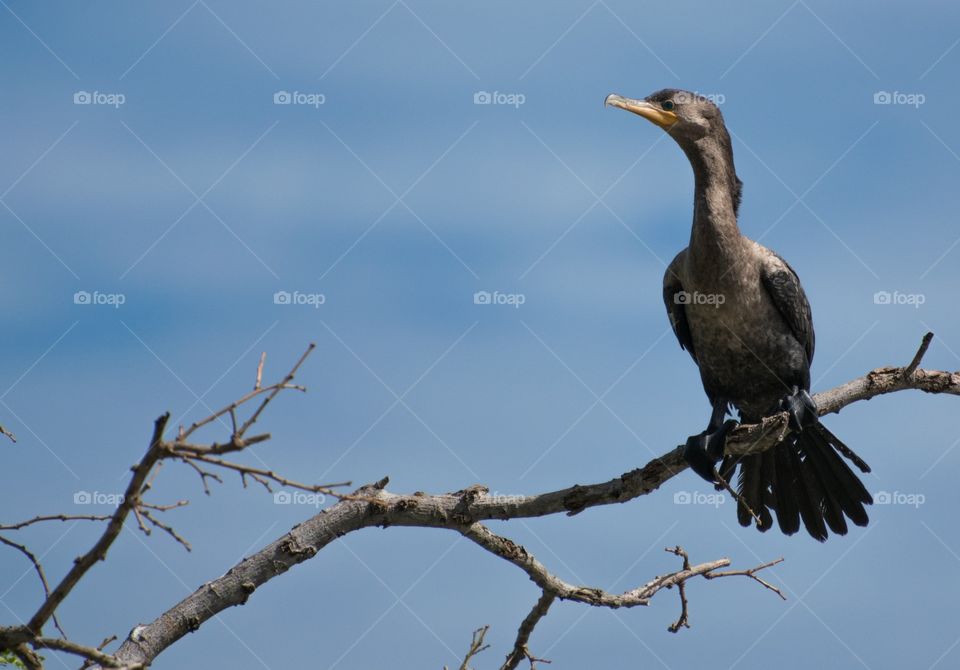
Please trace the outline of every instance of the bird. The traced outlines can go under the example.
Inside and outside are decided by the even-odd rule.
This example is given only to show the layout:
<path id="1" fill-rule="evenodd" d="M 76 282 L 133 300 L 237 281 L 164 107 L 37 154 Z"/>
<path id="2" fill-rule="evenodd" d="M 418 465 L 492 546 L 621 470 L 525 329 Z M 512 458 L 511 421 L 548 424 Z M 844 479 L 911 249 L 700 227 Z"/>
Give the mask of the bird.
<path id="1" fill-rule="evenodd" d="M 848 533 L 847 519 L 862 527 L 869 521 L 865 506 L 874 502 L 868 490 L 844 459 L 869 474 L 869 465 L 821 423 L 810 389 L 815 340 L 811 309 L 796 272 L 780 255 L 741 234 L 738 220 L 743 184 L 736 173 L 731 140 L 719 108 L 708 97 L 685 90 L 663 89 L 639 100 L 610 94 L 604 104 L 634 113 L 660 127 L 682 148 L 694 173 L 694 213 L 689 243 L 667 267 L 663 282 L 663 300 L 674 334 L 699 368 L 702 384 L 713 411 L 706 430 L 687 439 L 682 454 L 695 473 L 720 488 L 739 467 L 737 516 L 740 525 L 766 531 L 773 527 L 773 514 L 782 533 L 793 536 L 802 525 L 817 541 Z M 742 456 L 725 454 L 726 438 L 739 421 L 731 417 L 736 413 L 741 423 L 754 423 L 785 410 L 790 417 L 785 438 L 764 452 Z"/>

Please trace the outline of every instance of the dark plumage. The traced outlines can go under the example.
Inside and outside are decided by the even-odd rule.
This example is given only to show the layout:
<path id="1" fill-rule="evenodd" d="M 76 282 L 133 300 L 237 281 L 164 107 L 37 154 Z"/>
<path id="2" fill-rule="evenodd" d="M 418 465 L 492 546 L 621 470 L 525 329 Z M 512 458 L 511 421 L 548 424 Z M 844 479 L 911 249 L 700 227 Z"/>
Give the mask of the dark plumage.
<path id="1" fill-rule="evenodd" d="M 778 254 L 742 236 L 736 223 L 743 186 L 735 171 L 731 141 L 719 109 L 704 97 L 685 91 L 665 88 L 640 101 L 609 95 L 605 103 L 640 115 L 664 129 L 685 152 L 695 175 L 694 216 L 689 245 L 670 262 L 663 281 L 663 299 L 676 337 L 699 367 L 702 383 L 713 410 L 708 430 L 689 439 L 685 455 L 692 468 L 707 480 L 715 482 L 714 465 L 720 460 L 719 473 L 729 480 L 739 465 L 739 495 L 759 519 L 756 526 L 763 532 L 773 525 L 772 511 L 782 532 L 792 535 L 802 524 L 814 538 L 824 541 L 830 532 L 846 534 L 848 519 L 861 527 L 869 521 L 864 506 L 873 502 L 869 493 L 840 454 L 868 473 L 868 466 L 820 422 L 809 392 L 815 337 L 810 306 L 795 271 Z M 734 422 L 724 420 L 729 407 L 738 410 L 742 421 L 752 423 L 784 408 L 791 413 L 791 431 L 781 443 L 760 454 L 741 457 L 723 456 L 724 438 Z M 753 521 L 748 509 L 738 504 L 738 521 L 745 527 Z"/>

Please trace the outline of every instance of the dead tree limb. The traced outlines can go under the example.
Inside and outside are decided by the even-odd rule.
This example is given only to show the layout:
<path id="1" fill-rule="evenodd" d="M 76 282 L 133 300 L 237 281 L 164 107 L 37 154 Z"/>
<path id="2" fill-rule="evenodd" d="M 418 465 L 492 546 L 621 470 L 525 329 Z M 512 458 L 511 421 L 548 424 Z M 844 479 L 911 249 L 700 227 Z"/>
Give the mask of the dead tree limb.
<path id="1" fill-rule="evenodd" d="M 610 608 L 643 606 L 660 590 L 677 586 L 681 593 L 682 612 L 672 630 L 687 625 L 686 583 L 694 577 L 746 576 L 783 596 L 778 589 L 755 575 L 773 565 L 776 561 L 745 570 L 719 571 L 731 562 L 724 558 L 692 566 L 681 548 L 669 549 L 683 558 L 683 567 L 622 594 L 610 594 L 600 588 L 573 585 L 561 580 L 518 544 L 489 530 L 482 522 L 488 520 L 536 517 L 561 513 L 576 514 L 590 507 L 626 502 L 653 491 L 687 467 L 679 446 L 643 466 L 608 481 L 529 496 L 489 496 L 487 487 L 477 485 L 448 494 L 397 494 L 387 491 L 387 477 L 345 496 L 332 490 L 341 484 L 301 484 L 273 473 L 222 460 L 221 455 L 242 450 L 270 439 L 268 434 L 245 436 L 267 406 L 283 389 L 305 390 L 290 382 L 312 349 L 312 345 L 282 381 L 270 386 L 262 386 L 263 358 L 258 366 L 254 389 L 238 400 L 185 429 L 181 427 L 173 439 L 164 437 L 168 414 L 157 419 L 147 451 L 134 469 L 122 502 L 108 520 L 105 531 L 90 550 L 79 557 L 25 625 L 0 627 L 0 649 L 10 649 L 28 667 L 41 667 L 34 649 L 54 649 L 77 655 L 106 667 L 140 668 L 149 665 L 163 650 L 226 608 L 244 604 L 259 586 L 311 557 L 344 534 L 371 527 L 406 526 L 445 529 L 461 533 L 481 547 L 521 568 L 541 589 L 541 597 L 521 625 L 514 646 L 503 667 L 512 668 L 524 659 L 538 663 L 527 647 L 531 632 L 557 598 Z M 200 474 L 205 490 L 207 479 L 220 479 L 203 467 L 231 470 L 269 487 L 270 482 L 330 494 L 339 500 L 191 594 L 149 624 L 136 626 L 114 656 L 64 639 L 44 638 L 41 630 L 86 572 L 104 556 L 131 514 L 144 526 L 144 519 L 182 541 L 169 526 L 157 523 L 149 512 L 178 507 L 143 503 L 143 495 L 150 489 L 157 469 L 165 459 L 187 463 Z M 821 415 L 837 412 L 852 403 L 907 389 L 960 396 L 960 374 L 918 368 L 931 339 L 928 334 L 908 366 L 881 368 L 814 397 Z M 728 439 L 728 452 L 742 454 L 763 451 L 779 441 L 787 428 L 786 414 L 771 416 L 756 424 L 738 426 Z M 199 445 L 192 436 L 201 428 L 229 415 L 231 434 L 226 442 Z M 259 400 L 250 416 L 241 423 L 236 416 L 241 407 Z M 54 515 L 4 527 L 11 530 L 42 520 L 67 519 Z"/>
<path id="2" fill-rule="evenodd" d="M 639 468 L 603 483 L 580 485 L 532 496 L 488 496 L 486 487 L 477 485 L 455 493 L 429 495 L 421 492 L 405 495 L 387 492 L 388 478 L 361 488 L 301 524 L 260 551 L 237 564 L 223 576 L 201 587 L 154 621 L 137 629 L 140 635 L 128 638 L 115 655 L 125 663 L 148 663 L 171 644 L 225 608 L 243 604 L 258 587 L 314 555 L 342 535 L 367 527 L 413 526 L 454 530 L 522 568 L 543 590 L 558 597 L 601 606 L 628 606 L 641 604 L 660 588 L 683 583 L 692 576 L 705 575 L 729 564 L 726 558 L 673 573 L 625 594 L 609 594 L 600 590 L 568 585 L 552 575 L 520 546 L 495 535 L 479 522 L 487 520 L 537 517 L 559 513 L 576 514 L 590 507 L 626 502 L 651 492 L 688 467 L 682 457 L 681 445 Z M 918 368 L 930 340 L 927 336 L 909 366 L 880 368 L 814 397 L 821 415 L 836 413 L 848 405 L 882 395 L 910 389 L 939 394 L 960 395 L 960 373 Z M 739 426 L 731 433 L 727 449 L 732 453 L 754 453 L 770 447 L 780 439 L 787 426 L 787 414 L 772 416 L 757 424 Z M 751 570 L 730 573 L 753 577 L 763 565 Z"/>

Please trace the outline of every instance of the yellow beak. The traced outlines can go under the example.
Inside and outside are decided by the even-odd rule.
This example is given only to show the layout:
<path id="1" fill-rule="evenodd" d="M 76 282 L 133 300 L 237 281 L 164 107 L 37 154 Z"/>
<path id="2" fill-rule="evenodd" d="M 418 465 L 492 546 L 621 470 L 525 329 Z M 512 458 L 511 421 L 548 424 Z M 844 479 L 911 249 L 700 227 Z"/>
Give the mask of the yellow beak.
<path id="1" fill-rule="evenodd" d="M 667 131 L 673 124 L 677 122 L 678 118 L 674 112 L 664 110 L 657 105 L 650 103 L 646 101 L 627 98 L 614 94 L 609 94 L 605 100 L 604 105 L 616 107 L 633 113 L 639 115 Z"/>

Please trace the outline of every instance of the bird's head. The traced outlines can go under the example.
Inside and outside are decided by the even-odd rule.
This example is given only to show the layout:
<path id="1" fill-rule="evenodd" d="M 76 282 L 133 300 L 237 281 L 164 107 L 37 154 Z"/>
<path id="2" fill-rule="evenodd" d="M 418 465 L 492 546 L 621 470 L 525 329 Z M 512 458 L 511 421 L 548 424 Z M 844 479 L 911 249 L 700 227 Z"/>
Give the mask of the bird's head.
<path id="1" fill-rule="evenodd" d="M 616 107 L 639 115 L 665 130 L 680 146 L 690 161 L 698 181 L 718 180 L 729 185 L 729 196 L 734 216 L 737 215 L 741 198 L 742 184 L 735 171 L 731 140 L 719 108 L 705 96 L 688 91 L 675 89 L 662 89 L 642 99 L 632 99 L 613 94 L 606 96 L 605 105 Z"/>
<path id="2" fill-rule="evenodd" d="M 723 118 L 718 107 L 705 96 L 688 91 L 675 89 L 663 89 L 652 94 L 643 99 L 633 99 L 614 94 L 607 96 L 605 105 L 619 108 L 639 115 L 663 129 L 669 134 L 682 146 L 710 135 L 726 134 Z"/>

